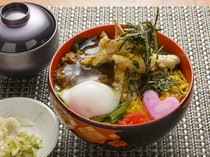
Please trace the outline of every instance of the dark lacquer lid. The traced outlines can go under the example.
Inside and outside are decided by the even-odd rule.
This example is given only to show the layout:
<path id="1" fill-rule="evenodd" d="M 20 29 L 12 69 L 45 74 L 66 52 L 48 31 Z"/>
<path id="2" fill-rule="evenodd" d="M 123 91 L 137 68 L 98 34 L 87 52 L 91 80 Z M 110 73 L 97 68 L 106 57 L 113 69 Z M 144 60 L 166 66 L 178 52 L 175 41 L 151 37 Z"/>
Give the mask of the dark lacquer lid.
<path id="1" fill-rule="evenodd" d="M 47 41 L 48 41 L 53 34 L 56 26 L 54 17 L 52 15 L 48 10 L 43 7 L 40 6 L 32 3 L 22 3 L 16 2 L 14 3 L 7 4 L 5 5 L 0 7 L 0 52 L 7 53 L 16 53 L 23 52 L 34 49 L 42 45 Z"/>

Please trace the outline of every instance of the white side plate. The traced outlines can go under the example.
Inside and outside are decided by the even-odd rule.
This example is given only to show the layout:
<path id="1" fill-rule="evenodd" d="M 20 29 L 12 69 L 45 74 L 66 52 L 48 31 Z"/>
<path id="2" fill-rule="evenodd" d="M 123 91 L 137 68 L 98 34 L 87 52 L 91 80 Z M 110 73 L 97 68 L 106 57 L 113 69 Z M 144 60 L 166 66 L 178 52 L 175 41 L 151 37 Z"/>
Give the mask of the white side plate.
<path id="1" fill-rule="evenodd" d="M 43 140 L 43 148 L 41 148 L 38 152 L 37 156 L 40 157 L 47 157 L 52 151 L 56 145 L 58 140 L 59 134 L 59 123 L 57 118 L 53 111 L 46 105 L 39 101 L 30 98 L 18 97 L 14 97 L 10 98 L 7 98 L 0 100 L 0 117 L 4 117 L 8 115 L 12 117 L 20 117 L 31 121 L 35 124 L 31 127 L 24 127 L 19 131 L 24 131 L 29 134 L 29 135 L 34 134 L 39 137 Z"/>

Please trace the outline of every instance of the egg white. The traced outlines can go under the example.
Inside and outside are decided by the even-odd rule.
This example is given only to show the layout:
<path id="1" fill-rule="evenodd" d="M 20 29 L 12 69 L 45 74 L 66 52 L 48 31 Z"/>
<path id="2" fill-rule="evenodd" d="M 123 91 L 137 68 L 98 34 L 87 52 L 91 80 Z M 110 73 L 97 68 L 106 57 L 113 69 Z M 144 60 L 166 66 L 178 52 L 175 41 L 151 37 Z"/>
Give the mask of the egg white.
<path id="1" fill-rule="evenodd" d="M 78 84 L 73 87 L 69 89 L 66 89 L 63 91 L 61 96 L 65 103 L 74 111 L 88 118 L 105 114 L 107 114 L 114 110 L 119 105 L 120 99 L 120 92 L 115 91 L 110 87 L 102 83 L 95 81 L 88 80 Z"/>

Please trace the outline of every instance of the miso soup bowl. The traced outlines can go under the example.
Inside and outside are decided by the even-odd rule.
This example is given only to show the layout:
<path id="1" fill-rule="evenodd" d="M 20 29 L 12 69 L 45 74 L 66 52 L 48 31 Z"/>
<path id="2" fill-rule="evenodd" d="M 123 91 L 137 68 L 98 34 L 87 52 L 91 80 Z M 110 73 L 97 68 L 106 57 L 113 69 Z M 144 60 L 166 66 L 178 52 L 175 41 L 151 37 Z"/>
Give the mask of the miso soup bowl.
<path id="1" fill-rule="evenodd" d="M 86 30 L 72 37 L 66 42 L 61 46 L 55 54 L 51 62 L 49 72 L 49 88 L 50 98 L 60 120 L 67 125 L 70 130 L 75 134 L 83 139 L 88 142 L 100 146 L 105 149 L 114 150 L 122 150 L 124 151 L 138 148 L 152 143 L 160 139 L 170 132 L 178 123 L 186 112 L 187 109 L 190 103 L 193 91 L 193 72 L 192 67 L 186 53 L 182 49 L 178 44 L 166 36 L 160 33 L 157 34 L 160 41 L 159 46 L 164 45 L 164 49 L 169 52 L 175 54 L 179 56 L 181 60 L 180 66 L 183 73 L 187 81 L 190 85 L 189 91 L 186 96 L 181 102 L 179 106 L 173 111 L 169 114 L 159 119 L 150 121 L 150 122 L 142 124 L 128 125 L 120 125 L 106 124 L 94 121 L 84 117 L 75 112 L 65 105 L 59 98 L 56 94 L 54 88 L 53 75 L 59 64 L 63 55 L 67 53 L 70 49 L 73 42 L 76 37 L 82 37 L 89 38 L 95 36 L 99 36 L 102 31 L 106 31 L 110 38 L 114 37 L 115 30 L 114 25 L 110 24 L 96 27 Z"/>
<path id="2" fill-rule="evenodd" d="M 14 2 L 0 6 L 0 74 L 6 75 L 11 77 L 20 78 L 29 78 L 35 76 L 47 66 L 50 62 L 53 56 L 57 50 L 59 45 L 59 39 L 58 26 L 55 18 L 53 14 L 47 9 L 39 5 L 33 3 L 25 2 L 26 3 L 18 2 Z"/>

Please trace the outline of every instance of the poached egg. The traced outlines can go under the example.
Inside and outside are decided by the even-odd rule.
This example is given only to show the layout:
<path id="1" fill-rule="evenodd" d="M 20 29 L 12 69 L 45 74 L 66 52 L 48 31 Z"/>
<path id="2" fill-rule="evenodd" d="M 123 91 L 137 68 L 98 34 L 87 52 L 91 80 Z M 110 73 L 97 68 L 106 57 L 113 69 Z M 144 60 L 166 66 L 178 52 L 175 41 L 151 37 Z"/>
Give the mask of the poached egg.
<path id="1" fill-rule="evenodd" d="M 110 87 L 109 86 L 102 83 L 96 81 L 88 80 L 89 81 L 84 81 L 72 87 L 73 88 L 63 90 L 61 97 L 66 104 L 74 111 L 85 117 L 90 118 L 92 117 L 110 113 L 111 112 L 116 108 L 117 108 L 120 102 L 120 96 L 121 96 L 120 92 L 115 91 Z"/>

